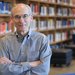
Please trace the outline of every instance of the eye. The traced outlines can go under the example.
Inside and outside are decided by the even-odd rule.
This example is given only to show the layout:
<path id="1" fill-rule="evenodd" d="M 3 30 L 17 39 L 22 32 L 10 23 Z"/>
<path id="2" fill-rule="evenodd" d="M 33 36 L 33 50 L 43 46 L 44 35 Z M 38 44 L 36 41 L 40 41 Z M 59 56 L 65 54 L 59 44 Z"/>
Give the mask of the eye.
<path id="1" fill-rule="evenodd" d="M 28 14 L 24 14 L 23 17 L 23 18 L 27 18 L 28 16 Z"/>
<path id="2" fill-rule="evenodd" d="M 22 17 L 18 15 L 17 16 L 16 14 L 15 19 L 20 19 Z"/>

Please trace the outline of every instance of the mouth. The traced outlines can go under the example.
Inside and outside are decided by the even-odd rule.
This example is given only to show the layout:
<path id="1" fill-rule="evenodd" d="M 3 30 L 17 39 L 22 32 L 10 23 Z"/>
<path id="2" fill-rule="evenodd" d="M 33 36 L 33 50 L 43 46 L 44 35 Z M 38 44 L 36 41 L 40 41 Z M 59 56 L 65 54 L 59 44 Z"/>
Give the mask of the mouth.
<path id="1" fill-rule="evenodd" d="M 19 26 L 23 27 L 27 25 L 23 24 L 19 24 L 18 26 Z"/>

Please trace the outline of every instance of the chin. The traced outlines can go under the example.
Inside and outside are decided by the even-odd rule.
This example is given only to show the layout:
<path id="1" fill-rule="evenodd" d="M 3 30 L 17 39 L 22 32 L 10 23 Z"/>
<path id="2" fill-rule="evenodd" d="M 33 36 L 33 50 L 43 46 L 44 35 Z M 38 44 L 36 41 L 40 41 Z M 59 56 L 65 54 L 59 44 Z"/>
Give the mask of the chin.
<path id="1" fill-rule="evenodd" d="M 24 30 L 23 32 L 23 30 L 20 32 L 27 33 L 28 31 L 29 30 Z"/>

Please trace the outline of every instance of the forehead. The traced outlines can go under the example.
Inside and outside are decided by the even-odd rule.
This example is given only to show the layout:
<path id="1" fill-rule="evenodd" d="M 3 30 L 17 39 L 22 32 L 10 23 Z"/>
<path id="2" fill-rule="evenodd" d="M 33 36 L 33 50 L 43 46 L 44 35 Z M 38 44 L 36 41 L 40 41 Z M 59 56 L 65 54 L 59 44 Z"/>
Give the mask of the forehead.
<path id="1" fill-rule="evenodd" d="M 25 6 L 18 6 L 14 8 L 12 12 L 13 14 L 14 15 L 19 15 L 28 14 L 29 13 L 29 9 Z"/>

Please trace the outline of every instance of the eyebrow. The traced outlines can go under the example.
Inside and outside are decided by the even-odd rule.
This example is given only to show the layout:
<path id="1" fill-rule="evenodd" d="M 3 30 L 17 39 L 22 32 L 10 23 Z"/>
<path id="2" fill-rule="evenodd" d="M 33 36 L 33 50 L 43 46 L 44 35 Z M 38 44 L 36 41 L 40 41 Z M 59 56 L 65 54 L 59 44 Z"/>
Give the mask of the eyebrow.
<path id="1" fill-rule="evenodd" d="M 26 15 L 30 15 L 28 14 L 23 14 L 22 16 Z M 19 15 L 14 15 L 17 16 L 21 16 Z"/>

